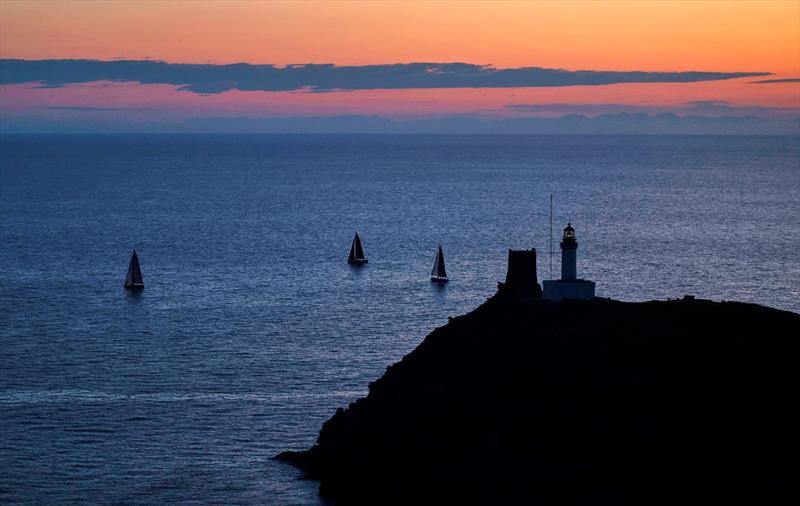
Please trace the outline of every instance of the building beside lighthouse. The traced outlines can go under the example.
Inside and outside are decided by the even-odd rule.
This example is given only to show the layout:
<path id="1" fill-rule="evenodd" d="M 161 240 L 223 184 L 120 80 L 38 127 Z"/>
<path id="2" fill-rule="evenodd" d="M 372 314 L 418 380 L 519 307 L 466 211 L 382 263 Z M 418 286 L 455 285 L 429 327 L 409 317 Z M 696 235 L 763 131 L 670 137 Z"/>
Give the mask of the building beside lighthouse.
<path id="1" fill-rule="evenodd" d="M 537 271 L 536 248 L 528 250 L 508 250 L 508 269 L 505 282 L 498 282 L 498 290 L 502 293 L 509 294 L 521 301 L 531 301 L 542 297 L 542 289 L 538 282 Z"/>
<path id="2" fill-rule="evenodd" d="M 564 230 L 562 240 L 560 244 L 561 252 L 561 280 L 543 280 L 543 297 L 546 299 L 559 301 L 563 299 L 593 299 L 595 295 L 595 283 L 589 280 L 579 279 L 577 275 L 577 251 L 578 245 L 574 228 L 569 223 Z"/>

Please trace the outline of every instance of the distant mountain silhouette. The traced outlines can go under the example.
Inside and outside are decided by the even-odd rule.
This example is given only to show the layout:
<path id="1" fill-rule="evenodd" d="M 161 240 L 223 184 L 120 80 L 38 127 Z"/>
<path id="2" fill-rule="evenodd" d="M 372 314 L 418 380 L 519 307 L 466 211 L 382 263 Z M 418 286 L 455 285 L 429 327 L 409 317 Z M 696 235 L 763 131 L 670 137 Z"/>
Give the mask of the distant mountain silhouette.
<path id="1" fill-rule="evenodd" d="M 710 116 L 692 115 L 629 113 L 613 113 L 593 117 L 577 114 L 571 114 L 554 118 L 526 117 L 509 119 L 489 118 L 466 115 L 408 120 L 403 120 L 380 116 L 341 115 L 337 116 L 285 117 L 199 117 L 176 123 L 152 121 L 131 123 L 125 120 L 105 117 L 88 117 L 84 119 L 54 119 L 43 117 L 6 117 L 0 123 L 0 133 L 259 133 L 445 134 L 489 134 L 634 135 L 800 135 L 800 116 L 790 119 L 735 115 Z M 93 114 L 106 114 L 100 110 Z"/>

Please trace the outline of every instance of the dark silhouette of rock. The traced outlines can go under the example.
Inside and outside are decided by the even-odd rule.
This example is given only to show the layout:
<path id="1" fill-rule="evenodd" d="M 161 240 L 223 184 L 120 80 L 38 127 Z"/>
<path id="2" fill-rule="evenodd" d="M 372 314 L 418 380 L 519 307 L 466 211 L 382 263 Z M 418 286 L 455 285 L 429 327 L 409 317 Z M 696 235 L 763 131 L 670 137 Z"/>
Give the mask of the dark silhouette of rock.
<path id="1" fill-rule="evenodd" d="M 796 387 L 800 315 L 750 304 L 689 299 L 633 303 L 606 300 L 552 302 L 541 299 L 526 303 L 502 292 L 472 312 L 433 331 L 422 343 L 370 386 L 368 396 L 339 411 L 323 425 L 316 446 L 304 452 L 285 452 L 277 456 L 305 470 L 308 478 L 320 480 L 320 494 L 337 499 L 337 504 L 638 504 L 786 504 L 798 493 Z"/>

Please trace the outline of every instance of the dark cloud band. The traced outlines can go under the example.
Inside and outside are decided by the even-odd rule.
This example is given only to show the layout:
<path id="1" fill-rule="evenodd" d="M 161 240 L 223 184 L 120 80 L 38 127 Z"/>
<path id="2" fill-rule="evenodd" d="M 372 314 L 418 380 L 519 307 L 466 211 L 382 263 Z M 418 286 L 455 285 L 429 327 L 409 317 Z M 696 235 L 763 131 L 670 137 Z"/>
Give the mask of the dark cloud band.
<path id="1" fill-rule="evenodd" d="M 144 108 L 118 107 L 105 107 L 83 106 L 45 106 L 41 109 L 54 110 L 60 110 L 78 112 L 114 112 L 145 111 L 151 111 L 154 109 Z"/>
<path id="2" fill-rule="evenodd" d="M 779 79 L 772 79 L 753 81 L 752 84 L 767 84 L 790 83 L 800 83 L 800 78 L 783 78 Z"/>
<path id="3" fill-rule="evenodd" d="M 147 84 L 170 84 L 195 93 L 218 93 L 232 90 L 255 91 L 323 91 L 380 89 L 550 87 L 631 83 L 678 83 L 720 80 L 771 75 L 766 72 L 668 72 L 569 70 L 534 67 L 499 69 L 489 66 L 461 63 L 418 63 L 353 66 L 338 66 L 330 64 L 291 65 L 284 67 L 240 63 L 228 65 L 171 63 L 156 61 L 38 60 L 3 59 L 0 63 L 0 84 L 35 82 L 47 87 L 59 87 L 68 84 L 102 81 L 132 81 Z"/>

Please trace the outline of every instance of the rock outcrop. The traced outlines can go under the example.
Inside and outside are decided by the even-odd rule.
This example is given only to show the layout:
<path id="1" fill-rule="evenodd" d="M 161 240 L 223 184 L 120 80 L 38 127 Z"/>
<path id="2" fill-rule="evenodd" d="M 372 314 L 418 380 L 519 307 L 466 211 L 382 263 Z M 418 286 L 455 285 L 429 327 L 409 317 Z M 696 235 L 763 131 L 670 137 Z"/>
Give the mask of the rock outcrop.
<path id="1" fill-rule="evenodd" d="M 370 385 L 368 396 L 339 411 L 323 425 L 316 446 L 304 452 L 285 452 L 277 457 L 303 468 L 309 478 L 320 480 L 320 493 L 344 504 L 658 504 L 774 503 L 787 500 L 798 493 L 796 433 L 798 429 L 796 385 L 800 315 L 751 304 L 686 299 L 632 304 L 608 300 L 520 303 L 499 294 L 468 315 L 452 319 Z"/>

